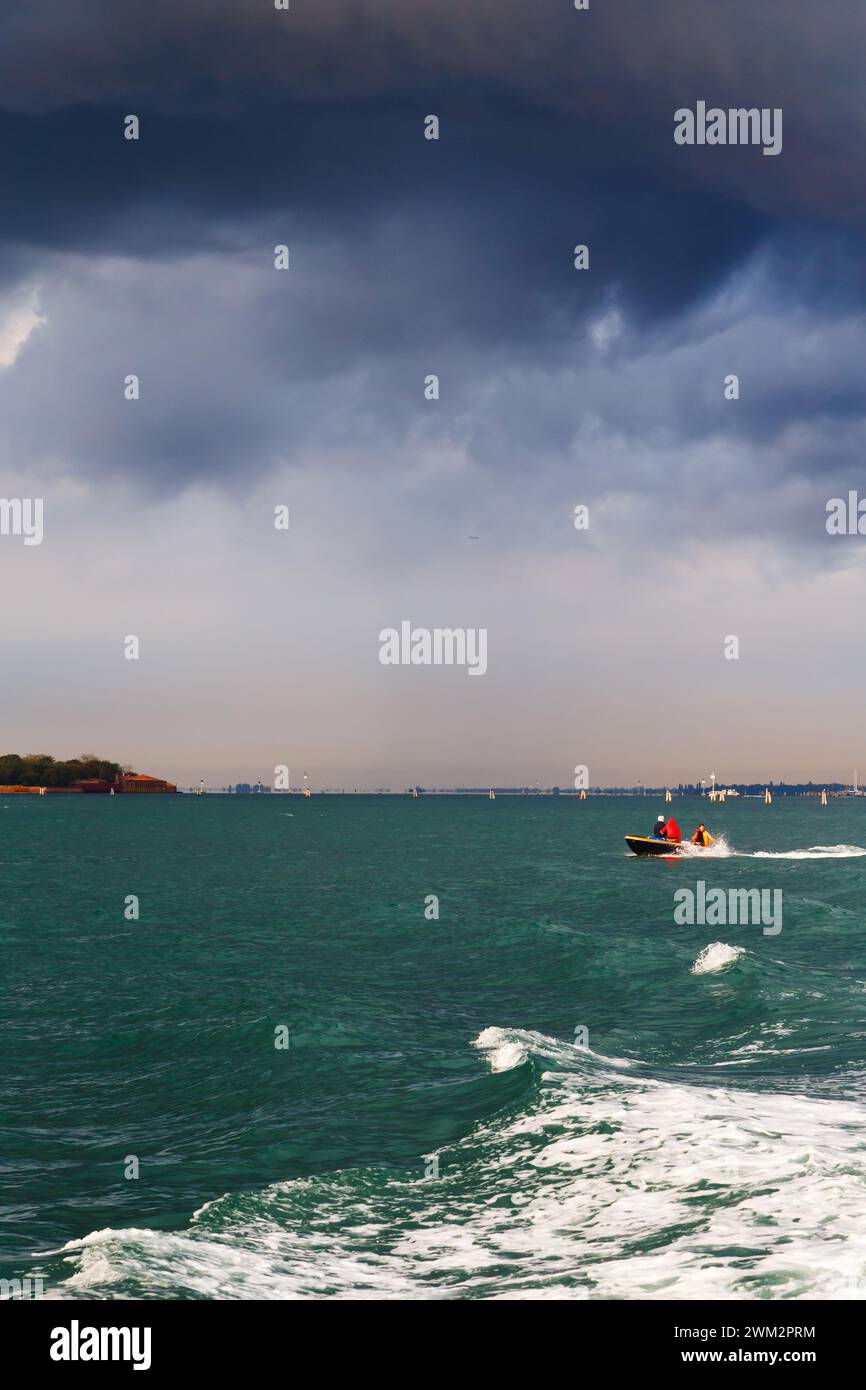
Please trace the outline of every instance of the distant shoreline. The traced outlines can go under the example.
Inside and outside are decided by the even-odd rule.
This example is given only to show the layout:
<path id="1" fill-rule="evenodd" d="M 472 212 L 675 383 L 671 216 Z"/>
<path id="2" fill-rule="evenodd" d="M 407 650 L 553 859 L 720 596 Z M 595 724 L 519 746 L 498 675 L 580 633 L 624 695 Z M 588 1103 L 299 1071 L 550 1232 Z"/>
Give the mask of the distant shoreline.
<path id="1" fill-rule="evenodd" d="M 414 799 L 413 788 L 325 788 L 306 792 L 302 789 L 276 789 L 266 786 L 239 792 L 232 786 L 220 787 L 178 787 L 182 795 L 267 796 L 301 799 L 323 796 L 376 796 Z M 424 788 L 417 786 L 417 798 L 451 796 L 489 798 L 491 789 L 495 797 L 570 799 L 580 800 L 580 792 L 572 789 L 544 788 L 485 787 L 481 788 Z M 831 798 L 854 799 L 863 797 L 866 793 L 835 783 L 792 785 L 768 783 L 762 784 L 760 791 L 737 792 L 731 800 L 763 799 L 764 787 L 768 786 L 774 797 L 819 797 L 824 789 Z M 638 791 L 616 788 L 587 788 L 585 800 L 604 798 L 664 799 L 667 788 L 661 787 Z M 711 800 L 710 794 L 693 788 L 678 790 L 670 788 L 673 800 L 698 799 Z"/>

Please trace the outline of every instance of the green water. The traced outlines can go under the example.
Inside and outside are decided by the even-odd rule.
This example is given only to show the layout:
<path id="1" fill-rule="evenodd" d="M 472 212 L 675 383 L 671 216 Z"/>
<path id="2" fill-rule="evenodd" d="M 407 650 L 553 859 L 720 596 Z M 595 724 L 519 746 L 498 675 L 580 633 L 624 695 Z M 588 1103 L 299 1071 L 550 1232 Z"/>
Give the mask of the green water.
<path id="1" fill-rule="evenodd" d="M 629 857 L 621 836 L 646 833 L 659 808 L 650 799 L 252 797 L 2 798 L 0 1166 L 0 1275 L 42 1274 L 53 1296 L 726 1297 L 863 1296 L 866 1281 L 864 1097 L 866 1013 L 863 888 L 866 865 L 866 802 L 675 803 L 684 831 L 702 818 L 726 840 L 719 858 L 668 863 Z M 781 890 L 783 930 L 767 936 L 759 924 L 676 926 L 673 893 L 702 879 L 710 886 Z M 694 971 L 700 952 L 713 941 L 733 949 Z M 439 897 L 438 921 L 424 916 L 429 894 Z M 290 1028 L 290 1048 L 274 1047 L 279 1028 Z M 130 894 L 139 899 L 138 921 L 125 917 Z"/>

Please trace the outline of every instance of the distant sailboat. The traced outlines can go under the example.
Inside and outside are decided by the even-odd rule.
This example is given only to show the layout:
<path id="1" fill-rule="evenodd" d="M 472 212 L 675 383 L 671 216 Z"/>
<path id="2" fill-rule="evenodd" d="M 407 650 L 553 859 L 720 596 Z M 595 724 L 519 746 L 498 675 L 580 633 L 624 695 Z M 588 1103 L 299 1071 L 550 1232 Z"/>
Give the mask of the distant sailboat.
<path id="1" fill-rule="evenodd" d="M 672 803 L 672 796 L 670 790 L 666 788 L 665 797 L 665 803 Z"/>
<path id="2" fill-rule="evenodd" d="M 826 807 L 828 804 L 828 794 L 826 790 L 822 790 L 820 797 L 820 802 L 821 806 Z"/>
<path id="3" fill-rule="evenodd" d="M 412 795 L 413 799 L 418 799 L 418 791 L 417 786 L 413 786 L 412 791 Z"/>
<path id="4" fill-rule="evenodd" d="M 582 789 L 579 794 L 579 800 L 586 800 L 586 792 Z"/>
<path id="5" fill-rule="evenodd" d="M 308 798 L 311 794 L 310 790 L 307 784 L 308 776 L 305 772 L 303 775 L 304 779 L 303 795 Z"/>
<path id="6" fill-rule="evenodd" d="M 488 798 L 491 800 L 495 800 L 495 793 L 491 786 L 489 790 Z"/>
<path id="7" fill-rule="evenodd" d="M 770 788 L 765 788 L 764 799 L 764 805 L 772 805 L 772 794 L 769 789 Z"/>

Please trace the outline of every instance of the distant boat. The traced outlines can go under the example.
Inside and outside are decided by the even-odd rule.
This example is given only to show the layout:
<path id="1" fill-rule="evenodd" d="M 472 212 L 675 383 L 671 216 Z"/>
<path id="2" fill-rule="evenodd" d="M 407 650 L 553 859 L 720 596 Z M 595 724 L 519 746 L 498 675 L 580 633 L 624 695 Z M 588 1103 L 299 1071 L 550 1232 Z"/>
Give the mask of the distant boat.
<path id="1" fill-rule="evenodd" d="M 418 790 L 416 786 L 412 788 L 412 795 L 413 799 L 418 799 Z"/>
<path id="2" fill-rule="evenodd" d="M 488 796 L 490 800 L 495 800 L 495 794 L 494 790 L 490 787 Z"/>
<path id="3" fill-rule="evenodd" d="M 666 788 L 665 797 L 665 803 L 672 803 L 672 796 L 670 790 Z"/>
<path id="4" fill-rule="evenodd" d="M 770 788 L 765 788 L 764 797 L 764 805 L 772 805 L 772 794 L 769 789 Z"/>
<path id="5" fill-rule="evenodd" d="M 822 790 L 820 797 L 820 805 L 826 807 L 828 804 L 828 794 L 826 790 Z"/>
<path id="6" fill-rule="evenodd" d="M 585 790 L 581 790 L 579 794 L 579 800 L 586 800 L 586 794 Z"/>

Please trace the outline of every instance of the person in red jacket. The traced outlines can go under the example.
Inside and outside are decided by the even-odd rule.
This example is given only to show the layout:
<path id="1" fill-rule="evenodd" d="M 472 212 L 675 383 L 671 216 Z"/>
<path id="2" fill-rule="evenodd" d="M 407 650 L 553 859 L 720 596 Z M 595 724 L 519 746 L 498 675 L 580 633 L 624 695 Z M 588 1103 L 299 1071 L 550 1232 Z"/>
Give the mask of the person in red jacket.
<path id="1" fill-rule="evenodd" d="M 674 843 L 680 843 L 681 839 L 680 829 L 672 816 L 665 824 L 664 816 L 657 816 L 657 821 L 652 834 L 650 838 L 662 839 L 666 839 Z"/>
<path id="2" fill-rule="evenodd" d="M 680 829 L 672 815 L 667 822 L 662 828 L 661 832 L 666 839 L 673 843 L 681 843 L 681 834 Z"/>

